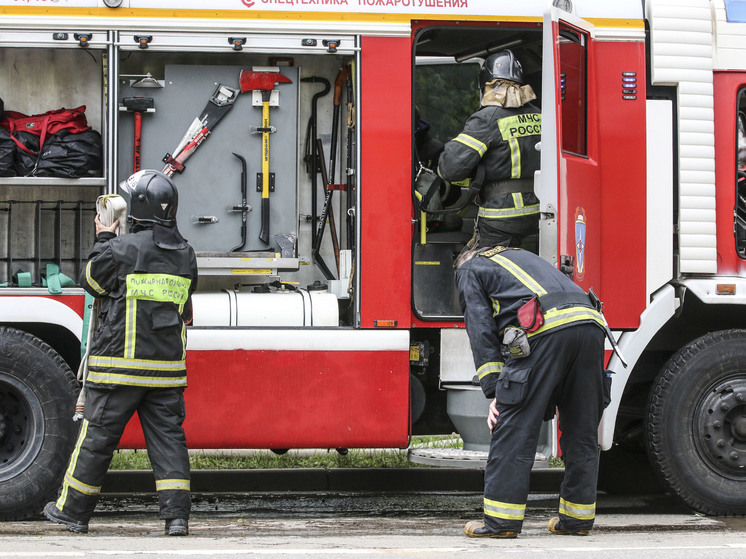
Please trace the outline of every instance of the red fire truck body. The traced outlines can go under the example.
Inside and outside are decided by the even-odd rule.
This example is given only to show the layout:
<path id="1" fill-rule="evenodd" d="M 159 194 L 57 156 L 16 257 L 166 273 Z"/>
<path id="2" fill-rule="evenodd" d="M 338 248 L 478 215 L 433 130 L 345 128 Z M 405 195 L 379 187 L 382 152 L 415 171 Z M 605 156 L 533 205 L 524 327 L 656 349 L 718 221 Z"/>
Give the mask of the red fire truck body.
<path id="1" fill-rule="evenodd" d="M 746 36 L 746 2 L 719 0 L 576 1 L 414 0 L 217 0 L 209 10 L 190 0 L 178 3 L 140 0 L 0 1 L 0 94 L 6 110 L 30 114 L 85 103 L 90 124 L 103 135 L 102 165 L 97 174 L 74 178 L 7 175 L 0 179 L 0 227 L 6 249 L 0 299 L 0 438 L 5 448 L 0 469 L 0 518 L 17 518 L 33 512 L 57 487 L 75 427 L 60 410 L 73 403 L 86 315 L 83 289 L 70 285 L 53 294 L 50 262 L 75 281 L 93 241 L 93 203 L 132 172 L 132 114 L 122 107 L 127 96 L 152 96 L 156 111 L 142 120 L 143 167 L 159 167 L 218 83 L 235 87 L 242 67 L 283 73 L 291 81 L 273 90 L 271 147 L 273 240 L 264 246 L 256 239 L 260 185 L 249 197 L 255 211 L 243 210 L 249 233 L 239 251 L 231 250 L 240 227 L 239 171 L 230 152 L 242 152 L 249 163 L 252 192 L 259 159 L 259 104 L 245 91 L 174 179 L 180 191 L 179 226 L 197 251 L 200 270 L 194 323 L 188 330 L 187 440 L 190 448 L 405 448 L 414 433 L 459 431 L 467 444 L 483 450 L 485 402 L 473 380 L 475 372 L 453 283 L 453 260 L 471 234 L 475 213 L 461 212 L 458 230 L 441 230 L 416 206 L 415 109 L 421 110 L 441 142 L 453 138 L 478 101 L 476 77 L 481 59 L 502 48 L 514 48 L 542 107 L 541 170 L 534 179 L 542 210 L 538 253 L 603 299 L 605 316 L 628 366 L 607 347 L 608 368 L 613 374 L 612 400 L 599 427 L 604 466 L 620 460 L 655 471 L 691 507 L 714 515 L 746 512 L 746 358 L 744 258 L 746 254 L 746 194 L 739 191 L 739 118 L 746 113 L 746 62 L 737 38 Z M 145 447 L 136 417 L 121 440 L 122 449 Z M 640 478 L 610 479 L 601 474 L 607 490 L 636 485 Z M 40 483 L 47 453 L 62 465 Z M 547 425 L 546 443 L 556 455 L 556 426 Z M 41 385 L 53 386 L 57 403 L 48 405 Z"/>

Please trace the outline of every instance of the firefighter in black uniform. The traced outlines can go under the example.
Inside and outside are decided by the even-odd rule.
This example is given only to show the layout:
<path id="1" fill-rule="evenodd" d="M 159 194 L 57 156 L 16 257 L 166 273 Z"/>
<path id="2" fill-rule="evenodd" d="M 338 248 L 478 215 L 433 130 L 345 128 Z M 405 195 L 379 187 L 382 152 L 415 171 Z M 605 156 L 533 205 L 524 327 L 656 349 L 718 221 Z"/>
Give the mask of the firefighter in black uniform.
<path id="1" fill-rule="evenodd" d="M 594 523 L 599 450 L 597 431 L 604 405 L 605 378 L 604 371 L 604 319 L 599 310 L 600 305 L 556 268 L 536 255 L 523 249 L 499 247 L 463 252 L 457 263 L 456 280 L 478 377 L 484 394 L 491 399 L 489 425 L 492 435 L 485 473 L 483 521 L 470 521 L 465 528 L 467 536 L 513 538 L 521 531 L 529 488 L 529 481 L 542 421 L 554 415 L 555 407 L 559 409 L 561 444 L 566 470 L 560 493 L 559 516 L 550 520 L 548 530 L 561 534 L 587 535 Z"/>
<path id="2" fill-rule="evenodd" d="M 455 138 L 446 143 L 438 163 L 438 173 L 444 180 L 453 182 L 476 178 L 480 166 L 483 173 L 475 235 L 468 247 L 511 246 L 526 246 L 535 251 L 538 243 L 539 201 L 534 193 L 533 178 L 540 165 L 541 114 L 539 109 L 529 101 L 537 99 L 530 85 L 525 84 L 521 65 L 511 50 L 503 50 L 486 58 L 478 79 L 482 90 L 481 107 L 466 121 L 463 131 Z"/>
<path id="3" fill-rule="evenodd" d="M 191 319 L 191 296 L 197 287 L 197 269 L 195 253 L 176 227 L 178 196 L 173 182 L 159 171 L 145 170 L 132 175 L 121 187 L 130 194 L 129 209 L 130 233 L 117 237 L 114 232 L 119 221 L 106 228 L 96 216 L 97 239 L 80 281 L 85 290 L 102 301 L 98 324 L 89 351 L 85 412 L 78 439 L 70 459 L 58 500 L 47 504 L 43 511 L 49 520 L 63 524 L 72 532 L 86 532 L 114 451 L 130 418 L 137 411 L 154 471 L 160 508 L 166 535 L 187 535 L 190 509 L 190 472 L 185 435 L 182 425 L 185 415 L 183 392 L 186 385 L 186 323 Z"/>

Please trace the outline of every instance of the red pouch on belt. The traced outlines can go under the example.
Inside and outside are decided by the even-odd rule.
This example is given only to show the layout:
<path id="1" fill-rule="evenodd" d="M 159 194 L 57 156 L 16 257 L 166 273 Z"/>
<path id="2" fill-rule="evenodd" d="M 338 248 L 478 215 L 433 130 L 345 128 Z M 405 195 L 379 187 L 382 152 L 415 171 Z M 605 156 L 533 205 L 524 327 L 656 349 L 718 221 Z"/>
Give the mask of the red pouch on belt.
<path id="1" fill-rule="evenodd" d="M 535 296 L 518 309 L 517 315 L 519 324 L 522 329 L 529 333 L 533 332 L 539 329 L 544 323 L 539 297 Z"/>

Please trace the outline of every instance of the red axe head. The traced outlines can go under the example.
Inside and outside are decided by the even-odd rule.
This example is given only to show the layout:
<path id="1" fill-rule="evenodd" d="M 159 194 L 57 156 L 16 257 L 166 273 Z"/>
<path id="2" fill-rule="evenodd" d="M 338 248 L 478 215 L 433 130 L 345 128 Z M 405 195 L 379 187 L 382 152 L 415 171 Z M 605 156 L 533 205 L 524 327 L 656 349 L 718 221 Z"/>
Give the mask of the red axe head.
<path id="1" fill-rule="evenodd" d="M 240 88 L 242 92 L 253 91 L 257 90 L 264 91 L 271 91 L 276 83 L 292 83 L 290 79 L 279 73 L 275 72 L 269 72 L 242 70 L 240 74 Z"/>

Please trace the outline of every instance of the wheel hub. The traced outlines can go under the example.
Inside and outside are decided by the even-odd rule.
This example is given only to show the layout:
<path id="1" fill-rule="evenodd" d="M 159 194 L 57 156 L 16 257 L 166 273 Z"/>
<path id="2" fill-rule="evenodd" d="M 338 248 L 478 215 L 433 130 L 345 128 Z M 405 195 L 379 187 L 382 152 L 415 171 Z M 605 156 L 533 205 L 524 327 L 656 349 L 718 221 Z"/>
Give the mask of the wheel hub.
<path id="1" fill-rule="evenodd" d="M 8 462 L 16 457 L 23 449 L 24 424 L 27 419 L 27 415 L 22 408 L 19 403 L 17 395 L 11 388 L 7 388 L 0 387 L 0 464 Z"/>
<path id="2" fill-rule="evenodd" d="M 743 416 L 736 419 L 733 423 L 733 429 L 734 435 L 737 439 L 742 441 L 746 439 L 746 417 Z"/>
<path id="3" fill-rule="evenodd" d="M 14 377 L 0 370 L 0 482 L 13 477 L 28 467 L 28 460 L 33 459 L 41 447 L 43 437 L 33 436 L 42 413 L 40 401 L 25 384 Z"/>
<path id="4" fill-rule="evenodd" d="M 718 472 L 741 478 L 746 476 L 746 378 L 729 379 L 717 385 L 702 400 L 695 418 L 697 430 L 702 436 L 698 443 L 701 452 L 711 467 Z"/>
<path id="5" fill-rule="evenodd" d="M 8 429 L 8 419 L 6 414 L 4 410 L 0 408 L 0 445 L 4 444 L 6 436 Z"/>

